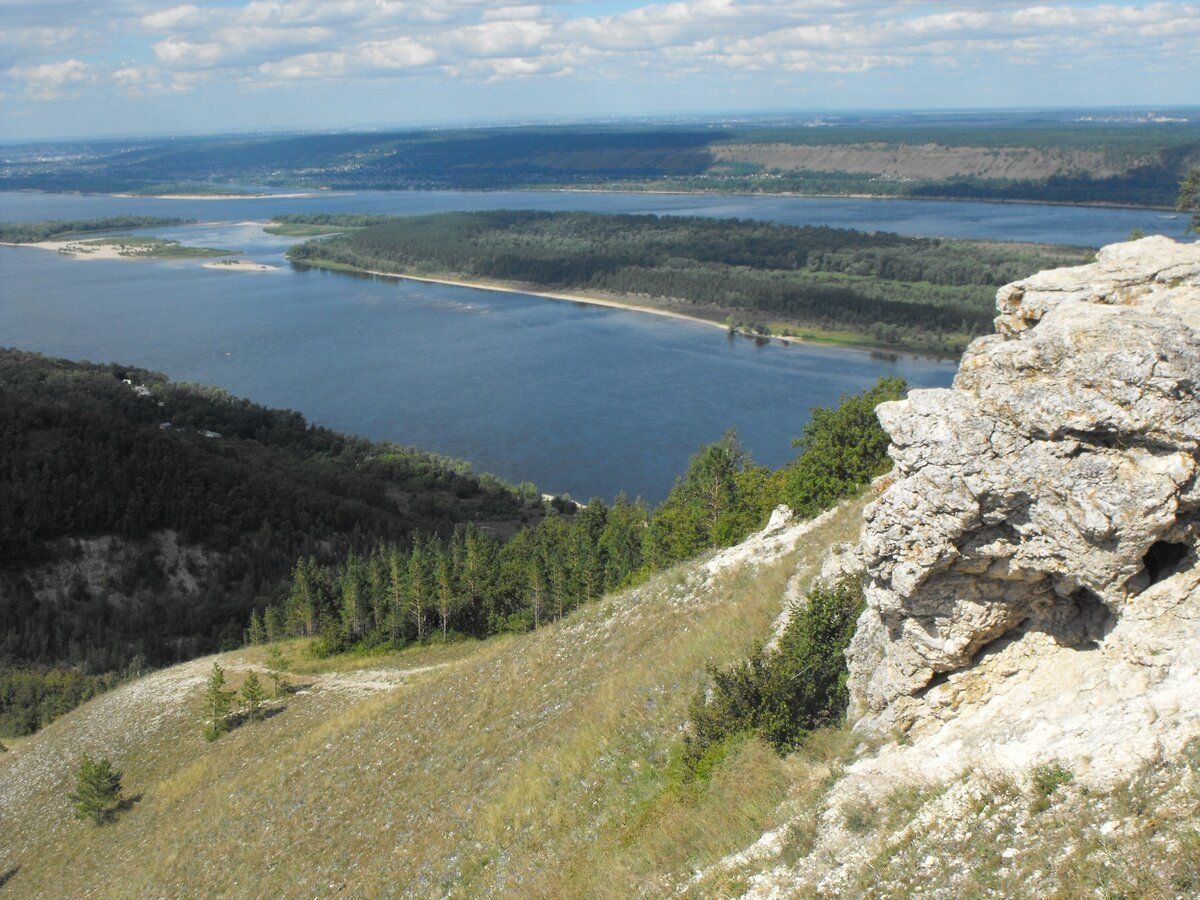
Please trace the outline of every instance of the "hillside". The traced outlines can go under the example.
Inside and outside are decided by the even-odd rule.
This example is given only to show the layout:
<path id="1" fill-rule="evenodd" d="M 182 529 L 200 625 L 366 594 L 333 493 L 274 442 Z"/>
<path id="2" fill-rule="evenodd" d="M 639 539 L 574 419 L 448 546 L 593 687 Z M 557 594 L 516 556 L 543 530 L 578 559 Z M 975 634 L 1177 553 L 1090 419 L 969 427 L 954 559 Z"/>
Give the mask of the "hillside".
<path id="1" fill-rule="evenodd" d="M 383 539 L 403 542 L 414 530 L 443 531 L 464 520 L 515 522 L 525 511 L 525 501 L 494 478 L 473 476 L 466 465 L 398 446 L 369 442 L 310 425 L 298 413 L 264 408 L 216 389 L 170 382 L 165 376 L 132 367 L 69 362 L 15 350 L 0 350 L 0 583 L 0 666 L 74 664 L 93 674 L 166 663 L 239 643 L 250 610 L 275 600 L 296 558 L 305 553 L 333 559 Z"/>
<path id="2" fill-rule="evenodd" d="M 695 798 L 678 798 L 678 730 L 709 663 L 728 663 L 765 634 L 784 605 L 785 584 L 812 576 L 826 545 L 855 535 L 863 505 L 845 505 L 810 528 L 788 526 L 701 564 L 681 566 L 531 634 L 417 650 L 394 656 L 306 663 L 290 677 L 301 690 L 276 705 L 279 713 L 208 744 L 202 736 L 204 680 L 213 659 L 195 660 L 114 690 L 65 716 L 0 756 L 0 865 L 13 896 L 191 895 L 201 883 L 211 893 L 238 896 L 372 895 L 387 891 L 414 896 L 628 896 L 722 855 L 769 826 L 798 766 L 755 744 L 741 750 L 736 764 Z M 110 827 L 95 829 L 71 819 L 67 798 L 76 757 L 84 751 L 108 754 L 126 772 L 127 793 L 140 798 Z M 250 665 L 262 666 L 261 650 L 220 656 L 236 683 Z"/>
<path id="3" fill-rule="evenodd" d="M 456 189 L 569 188 L 913 196 L 1172 206 L 1180 178 L 1200 157 L 1200 128 L 1194 116 L 1170 123 L 1135 121 L 1091 122 L 1063 113 L 826 116 L 817 121 L 534 127 L 267 136 L 186 137 L 15 148 L 6 156 L 0 189 L 213 193 L 246 184 L 345 189 Z"/>
<path id="4" fill-rule="evenodd" d="M 0 754 L 0 883 L 16 897 L 217 895 L 511 897 L 1180 897 L 1200 893 L 1200 561 L 1200 245 L 1150 238 L 1104 248 L 1090 265 L 1041 272 L 999 290 L 997 333 L 972 342 L 953 386 L 875 405 L 863 395 L 813 420 L 840 423 L 819 433 L 826 443 L 875 410 L 896 465 L 861 495 L 807 522 L 778 509 L 765 529 L 591 602 L 532 632 L 412 647 L 398 653 L 312 659 L 303 640 L 284 644 L 293 691 L 271 702 L 262 721 L 238 718 L 230 732 L 206 741 L 205 679 L 214 662 L 224 666 L 233 687 L 272 664 L 261 646 L 192 661 L 120 686 Z M 82 754 L 107 755 L 124 773 L 127 800 L 104 828 L 73 820 L 68 795 Z M 823 682 L 848 699 L 847 722 L 816 719 L 799 699 Z M 837 591 L 859 598 L 857 628 L 848 630 L 822 605 Z M 835 477 L 810 430 L 804 456 Z M 867 448 L 862 438 L 841 443 L 848 458 Z"/>

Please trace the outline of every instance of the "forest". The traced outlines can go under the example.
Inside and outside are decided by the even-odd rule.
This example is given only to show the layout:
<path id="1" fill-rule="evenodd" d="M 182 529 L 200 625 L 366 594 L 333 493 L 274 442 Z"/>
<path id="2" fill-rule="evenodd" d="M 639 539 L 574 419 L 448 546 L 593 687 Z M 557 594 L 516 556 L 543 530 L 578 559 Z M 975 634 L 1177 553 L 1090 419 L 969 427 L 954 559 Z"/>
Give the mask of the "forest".
<path id="1" fill-rule="evenodd" d="M 309 424 L 296 412 L 268 409 L 208 387 L 170 382 L 163 375 L 126 366 L 74 363 L 16 350 L 0 350 L 0 671 L 0 708 L 6 690 L 33 691 L 29 678 L 12 670 L 76 668 L 89 678 L 170 663 L 241 643 L 245 617 L 283 590 L 297 555 L 332 561 L 385 539 L 402 543 L 415 532 L 441 533 L 464 521 L 509 523 L 541 514 L 541 499 L 530 485 L 523 496 L 493 477 L 472 475 L 468 465 L 404 447 L 351 437 Z M 100 557 L 107 567 L 85 578 L 92 563 L 80 542 L 116 539 Z M 84 695 L 89 688 L 77 680 L 54 674 L 61 690 Z"/>
<path id="2" fill-rule="evenodd" d="M 809 516 L 854 492 L 887 467 L 886 440 L 872 413 L 876 403 L 900 396 L 904 384 L 888 379 L 833 410 L 817 410 L 798 440 L 797 460 L 775 472 L 754 464 L 732 435 L 699 450 L 664 502 L 654 510 L 637 499 L 544 502 L 532 484 L 515 489 L 459 463 L 399 446 L 369 442 L 310 425 L 295 412 L 268 409 L 211 388 L 170 382 L 162 375 L 127 366 L 75 363 L 8 349 L 0 355 L 0 736 L 29 733 L 89 697 L 143 671 L 220 649 L 292 635 L 311 636 L 313 654 L 355 652 L 537 628 L 584 603 L 706 549 L 733 544 L 760 527 L 779 502 Z M 87 561 L 84 544 L 109 538 L 106 570 Z"/>
<path id="3" fill-rule="evenodd" d="M 825 193 L 997 199 L 1169 206 L 1185 167 L 1200 158 L 1200 129 L 1194 121 L 1165 124 L 1082 122 L 1062 111 L 1050 113 L 828 116 L 819 129 L 801 122 L 591 125 L 327 134 L 192 137 L 71 144 L 69 155 L 38 144 L 17 149 L 0 175 L 0 190 L 22 189 L 192 193 L 227 193 L 231 184 L 364 190 L 566 188 Z M 896 179 L 834 170 L 797 173 L 773 172 L 756 165 L 730 165 L 717 158 L 721 145 L 756 143 L 823 145 L 873 144 L 915 149 L 927 144 L 983 149 L 1020 148 L 1057 153 L 1078 150 L 1099 151 L 1125 174 L 1104 178 L 1084 169 L 1048 179 Z"/>
<path id="4" fill-rule="evenodd" d="M 873 412 L 879 403 L 900 398 L 906 387 L 899 379 L 884 379 L 870 389 L 844 398 L 836 409 L 817 409 L 794 443 L 800 451 L 794 461 L 776 470 L 756 465 L 732 432 L 697 451 L 665 500 L 656 509 L 620 495 L 611 505 L 596 497 L 584 504 L 556 503 L 552 514 L 504 542 L 469 522 L 446 534 L 423 533 L 402 544 L 382 541 L 365 553 L 352 553 L 334 565 L 321 566 L 315 558 L 298 558 L 285 599 L 252 613 L 245 633 L 249 644 L 300 636 L 313 638 L 309 651 L 318 657 L 341 652 L 367 653 L 399 649 L 409 644 L 534 630 L 611 591 L 640 582 L 653 573 L 709 550 L 734 545 L 765 525 L 772 510 L 783 503 L 802 516 L 812 517 L 855 493 L 890 467 L 887 438 Z"/>
<path id="5" fill-rule="evenodd" d="M 192 220 L 149 216 L 121 215 L 73 221 L 67 220 L 54 220 L 38 222 L 0 222 L 0 242 L 13 243 L 31 243 L 77 235 L 108 231 L 190 224 Z"/>
<path id="6" fill-rule="evenodd" d="M 813 337 L 819 332 L 852 333 L 860 342 L 946 355 L 959 354 L 971 338 L 991 331 L 995 288 L 1045 268 L 1082 263 L 1090 255 L 1083 249 L 913 237 L 812 226 L 798 227 L 748 220 L 503 210 L 403 217 L 296 246 L 288 253 L 293 262 L 413 275 L 488 279 L 537 288 L 604 292 L 638 299 L 657 299 L 703 317 L 740 324 L 753 332 Z"/>

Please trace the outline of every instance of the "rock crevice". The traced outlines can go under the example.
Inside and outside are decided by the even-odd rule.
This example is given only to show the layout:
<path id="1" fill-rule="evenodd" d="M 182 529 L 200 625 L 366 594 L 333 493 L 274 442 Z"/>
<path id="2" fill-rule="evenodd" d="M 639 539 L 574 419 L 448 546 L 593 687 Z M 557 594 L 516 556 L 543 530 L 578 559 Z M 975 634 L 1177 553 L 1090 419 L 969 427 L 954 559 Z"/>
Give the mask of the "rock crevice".
<path id="1" fill-rule="evenodd" d="M 1091 265 L 1044 272 L 999 290 L 997 332 L 970 345 L 951 389 L 913 391 L 906 400 L 880 406 L 879 419 L 891 437 L 895 467 L 868 511 L 857 554 L 865 570 L 866 607 L 849 654 L 852 717 L 863 728 L 907 730 L 940 719 L 966 695 L 1005 693 L 1000 683 L 1054 682 L 1053 670 L 1079 669 L 1060 679 L 1090 692 L 1098 678 L 1117 679 L 1120 665 L 1149 668 L 1156 683 L 1200 672 L 1200 566 L 1197 561 L 1200 514 L 1200 246 L 1157 237 L 1103 248 Z M 1125 694 L 1119 684 L 1100 693 L 1118 706 Z M 1200 722 L 1200 709 L 1182 713 Z"/>

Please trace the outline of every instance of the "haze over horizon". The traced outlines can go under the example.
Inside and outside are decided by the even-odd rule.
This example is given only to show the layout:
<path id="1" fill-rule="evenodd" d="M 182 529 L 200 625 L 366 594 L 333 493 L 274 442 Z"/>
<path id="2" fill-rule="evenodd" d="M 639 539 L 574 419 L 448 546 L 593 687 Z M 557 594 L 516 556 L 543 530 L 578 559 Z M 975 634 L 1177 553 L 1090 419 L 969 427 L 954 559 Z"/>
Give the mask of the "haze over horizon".
<path id="1" fill-rule="evenodd" d="M 1169 106 L 1195 104 L 1200 76 L 1200 3 L 987 3 L 971 0 L 942 4 L 876 0 L 686 0 L 668 4 L 620 0 L 528 4 L 450 0 L 434 6 L 402 0 L 215 0 L 203 4 L 124 0 L 99 3 L 0 0 L 0 135 L 4 140 L 205 131 L 331 129 L 522 119 L 538 121 L 765 110 Z"/>

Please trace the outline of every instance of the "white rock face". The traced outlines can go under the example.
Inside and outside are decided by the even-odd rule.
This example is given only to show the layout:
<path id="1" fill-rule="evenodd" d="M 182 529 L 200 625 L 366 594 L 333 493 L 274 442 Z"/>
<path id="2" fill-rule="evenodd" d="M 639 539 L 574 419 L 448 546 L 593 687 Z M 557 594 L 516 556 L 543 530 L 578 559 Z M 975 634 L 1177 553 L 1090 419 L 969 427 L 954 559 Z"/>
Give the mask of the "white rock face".
<path id="1" fill-rule="evenodd" d="M 1151 743 L 1200 730 L 1200 395 L 1200 246 L 1154 237 L 1104 248 L 1092 265 L 1044 272 L 999 290 L 997 332 L 970 345 L 952 389 L 914 391 L 907 400 L 880 406 L 879 418 L 893 440 L 891 483 L 868 509 L 858 554 L 866 568 L 866 608 L 850 651 L 851 716 L 862 728 L 930 736 L 927 759 L 973 746 L 1018 765 L 1056 754 L 1148 756 Z M 933 735 L 950 719 L 961 723 L 936 739 Z"/>

